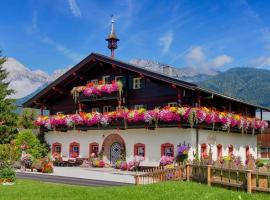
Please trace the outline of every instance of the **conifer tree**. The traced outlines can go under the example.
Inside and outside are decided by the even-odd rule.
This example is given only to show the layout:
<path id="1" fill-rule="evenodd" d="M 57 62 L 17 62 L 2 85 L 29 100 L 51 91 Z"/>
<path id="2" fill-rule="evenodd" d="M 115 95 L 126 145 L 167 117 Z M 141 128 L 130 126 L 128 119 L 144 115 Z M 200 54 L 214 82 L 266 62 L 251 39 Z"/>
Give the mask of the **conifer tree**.
<path id="1" fill-rule="evenodd" d="M 17 119 L 18 121 L 17 115 L 15 112 L 16 108 L 15 104 L 15 100 L 10 98 L 10 94 L 11 95 L 15 93 L 15 91 L 11 89 L 9 89 L 9 82 L 5 81 L 8 75 L 7 71 L 3 68 L 3 64 L 6 62 L 6 58 L 2 56 L 2 52 L 0 50 L 0 144 L 7 143 L 8 143 L 13 139 L 14 139 L 17 133 Z"/>

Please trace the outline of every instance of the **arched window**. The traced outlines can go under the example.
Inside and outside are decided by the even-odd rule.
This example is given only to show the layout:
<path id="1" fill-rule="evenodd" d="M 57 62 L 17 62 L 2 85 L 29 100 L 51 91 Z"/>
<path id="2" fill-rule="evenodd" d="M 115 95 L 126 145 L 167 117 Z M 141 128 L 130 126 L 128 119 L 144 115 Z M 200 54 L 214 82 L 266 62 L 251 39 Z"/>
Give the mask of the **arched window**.
<path id="1" fill-rule="evenodd" d="M 141 143 L 136 143 L 138 144 L 134 144 L 134 156 L 138 156 L 145 157 L 146 153 L 145 144 Z"/>
<path id="2" fill-rule="evenodd" d="M 89 158 L 93 152 L 94 153 L 96 157 L 97 156 L 98 156 L 99 151 L 99 147 L 98 143 L 95 142 L 91 143 L 89 145 Z"/>
<path id="3" fill-rule="evenodd" d="M 207 146 L 204 142 L 202 145 L 201 143 L 201 154 L 202 158 L 207 158 L 208 157 L 207 150 Z"/>
<path id="4" fill-rule="evenodd" d="M 69 150 L 70 156 L 71 158 L 75 158 L 79 157 L 80 151 L 80 144 L 76 142 L 72 142 L 71 144 L 70 142 L 70 152 Z"/>
<path id="5" fill-rule="evenodd" d="M 52 144 L 52 154 L 58 153 L 56 154 L 61 154 L 62 150 L 62 144 L 57 142 L 56 142 Z"/>
<path id="6" fill-rule="evenodd" d="M 161 144 L 161 156 L 169 156 L 174 157 L 174 145 L 170 143 L 163 143 L 165 144 Z"/>
<path id="7" fill-rule="evenodd" d="M 233 153 L 234 149 L 233 145 L 229 145 L 228 150 L 228 154 L 229 156 L 233 156 Z"/>
<path id="8" fill-rule="evenodd" d="M 219 144 L 217 146 L 217 158 L 218 160 L 222 158 L 222 146 L 223 145 Z"/>
<path id="9" fill-rule="evenodd" d="M 250 147 L 248 146 L 247 145 L 245 150 L 246 152 L 246 160 L 248 160 L 250 155 Z"/>

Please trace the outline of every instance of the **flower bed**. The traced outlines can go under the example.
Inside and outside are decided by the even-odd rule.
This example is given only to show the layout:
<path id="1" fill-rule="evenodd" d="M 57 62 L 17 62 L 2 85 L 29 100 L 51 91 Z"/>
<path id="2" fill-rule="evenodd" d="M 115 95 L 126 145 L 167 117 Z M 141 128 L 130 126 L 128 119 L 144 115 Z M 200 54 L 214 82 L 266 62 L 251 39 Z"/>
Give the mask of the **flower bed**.
<path id="1" fill-rule="evenodd" d="M 203 107 L 165 107 L 160 109 L 146 110 L 145 109 L 133 110 L 124 109 L 107 113 L 102 114 L 97 112 L 87 113 L 83 113 L 66 115 L 62 114 L 50 116 L 39 116 L 35 125 L 45 127 L 50 130 L 56 127 L 65 126 L 63 127 L 85 126 L 90 127 L 99 125 L 104 127 L 108 126 L 116 121 L 126 121 L 128 124 L 142 122 L 148 124 L 156 124 L 159 122 L 163 123 L 184 122 L 188 122 L 191 128 L 196 124 L 205 124 L 213 126 L 213 127 L 218 124 L 221 124 L 224 130 L 237 129 L 241 131 L 253 130 L 257 130 L 262 131 L 268 127 L 268 122 L 254 118 L 246 117 L 239 114 L 230 113 L 224 112 L 220 112 Z"/>
<path id="2" fill-rule="evenodd" d="M 75 101 L 77 101 L 78 96 L 81 94 L 82 94 L 85 96 L 100 96 L 105 93 L 106 94 L 110 94 L 117 91 L 119 92 L 119 96 L 120 94 L 121 96 L 123 84 L 119 81 L 118 82 L 114 81 L 113 80 L 111 84 L 105 84 L 101 81 L 100 80 L 99 84 L 90 83 L 86 84 L 88 85 L 75 87 L 71 90 L 71 94 L 73 95 Z"/>

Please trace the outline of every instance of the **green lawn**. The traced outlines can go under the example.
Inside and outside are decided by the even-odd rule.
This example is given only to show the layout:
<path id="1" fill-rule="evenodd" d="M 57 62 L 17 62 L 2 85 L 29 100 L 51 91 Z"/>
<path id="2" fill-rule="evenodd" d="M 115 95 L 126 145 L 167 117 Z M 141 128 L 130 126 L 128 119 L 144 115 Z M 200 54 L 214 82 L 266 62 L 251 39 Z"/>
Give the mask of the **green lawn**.
<path id="1" fill-rule="evenodd" d="M 270 199 L 270 195 L 266 194 L 252 194 L 252 195 L 242 192 L 236 192 L 225 189 L 214 187 L 210 187 L 196 183 L 186 182 L 167 182 L 167 183 L 139 186 L 110 187 L 102 188 L 75 186 L 56 184 L 39 182 L 35 181 L 18 180 L 14 186 L 0 186 L 0 199 L 13 200 L 34 200 L 53 199 L 51 200 L 61 199 L 65 200 L 70 199 L 78 200 L 95 199 L 106 199 L 110 200 L 117 199 L 117 200 L 124 199 L 130 200 L 135 199 L 162 199 L 166 200 L 173 199 L 197 200 L 206 199 L 210 200 L 214 199 L 229 200 L 242 200 L 250 199 L 263 200 Z"/>

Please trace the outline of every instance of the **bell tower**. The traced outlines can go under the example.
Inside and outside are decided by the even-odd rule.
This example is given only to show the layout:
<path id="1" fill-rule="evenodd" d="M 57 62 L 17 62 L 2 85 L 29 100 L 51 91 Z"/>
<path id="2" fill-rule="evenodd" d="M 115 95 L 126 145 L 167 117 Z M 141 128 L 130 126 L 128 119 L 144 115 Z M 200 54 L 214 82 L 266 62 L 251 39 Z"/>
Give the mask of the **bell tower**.
<path id="1" fill-rule="evenodd" d="M 114 25 L 115 21 L 114 23 L 114 17 L 112 14 L 111 19 L 111 31 L 109 35 L 106 40 L 108 43 L 108 49 L 112 50 L 111 51 L 111 57 L 114 58 L 115 54 L 114 55 L 114 50 L 117 49 L 118 45 L 117 47 L 117 43 L 119 40 L 116 35 Z"/>

